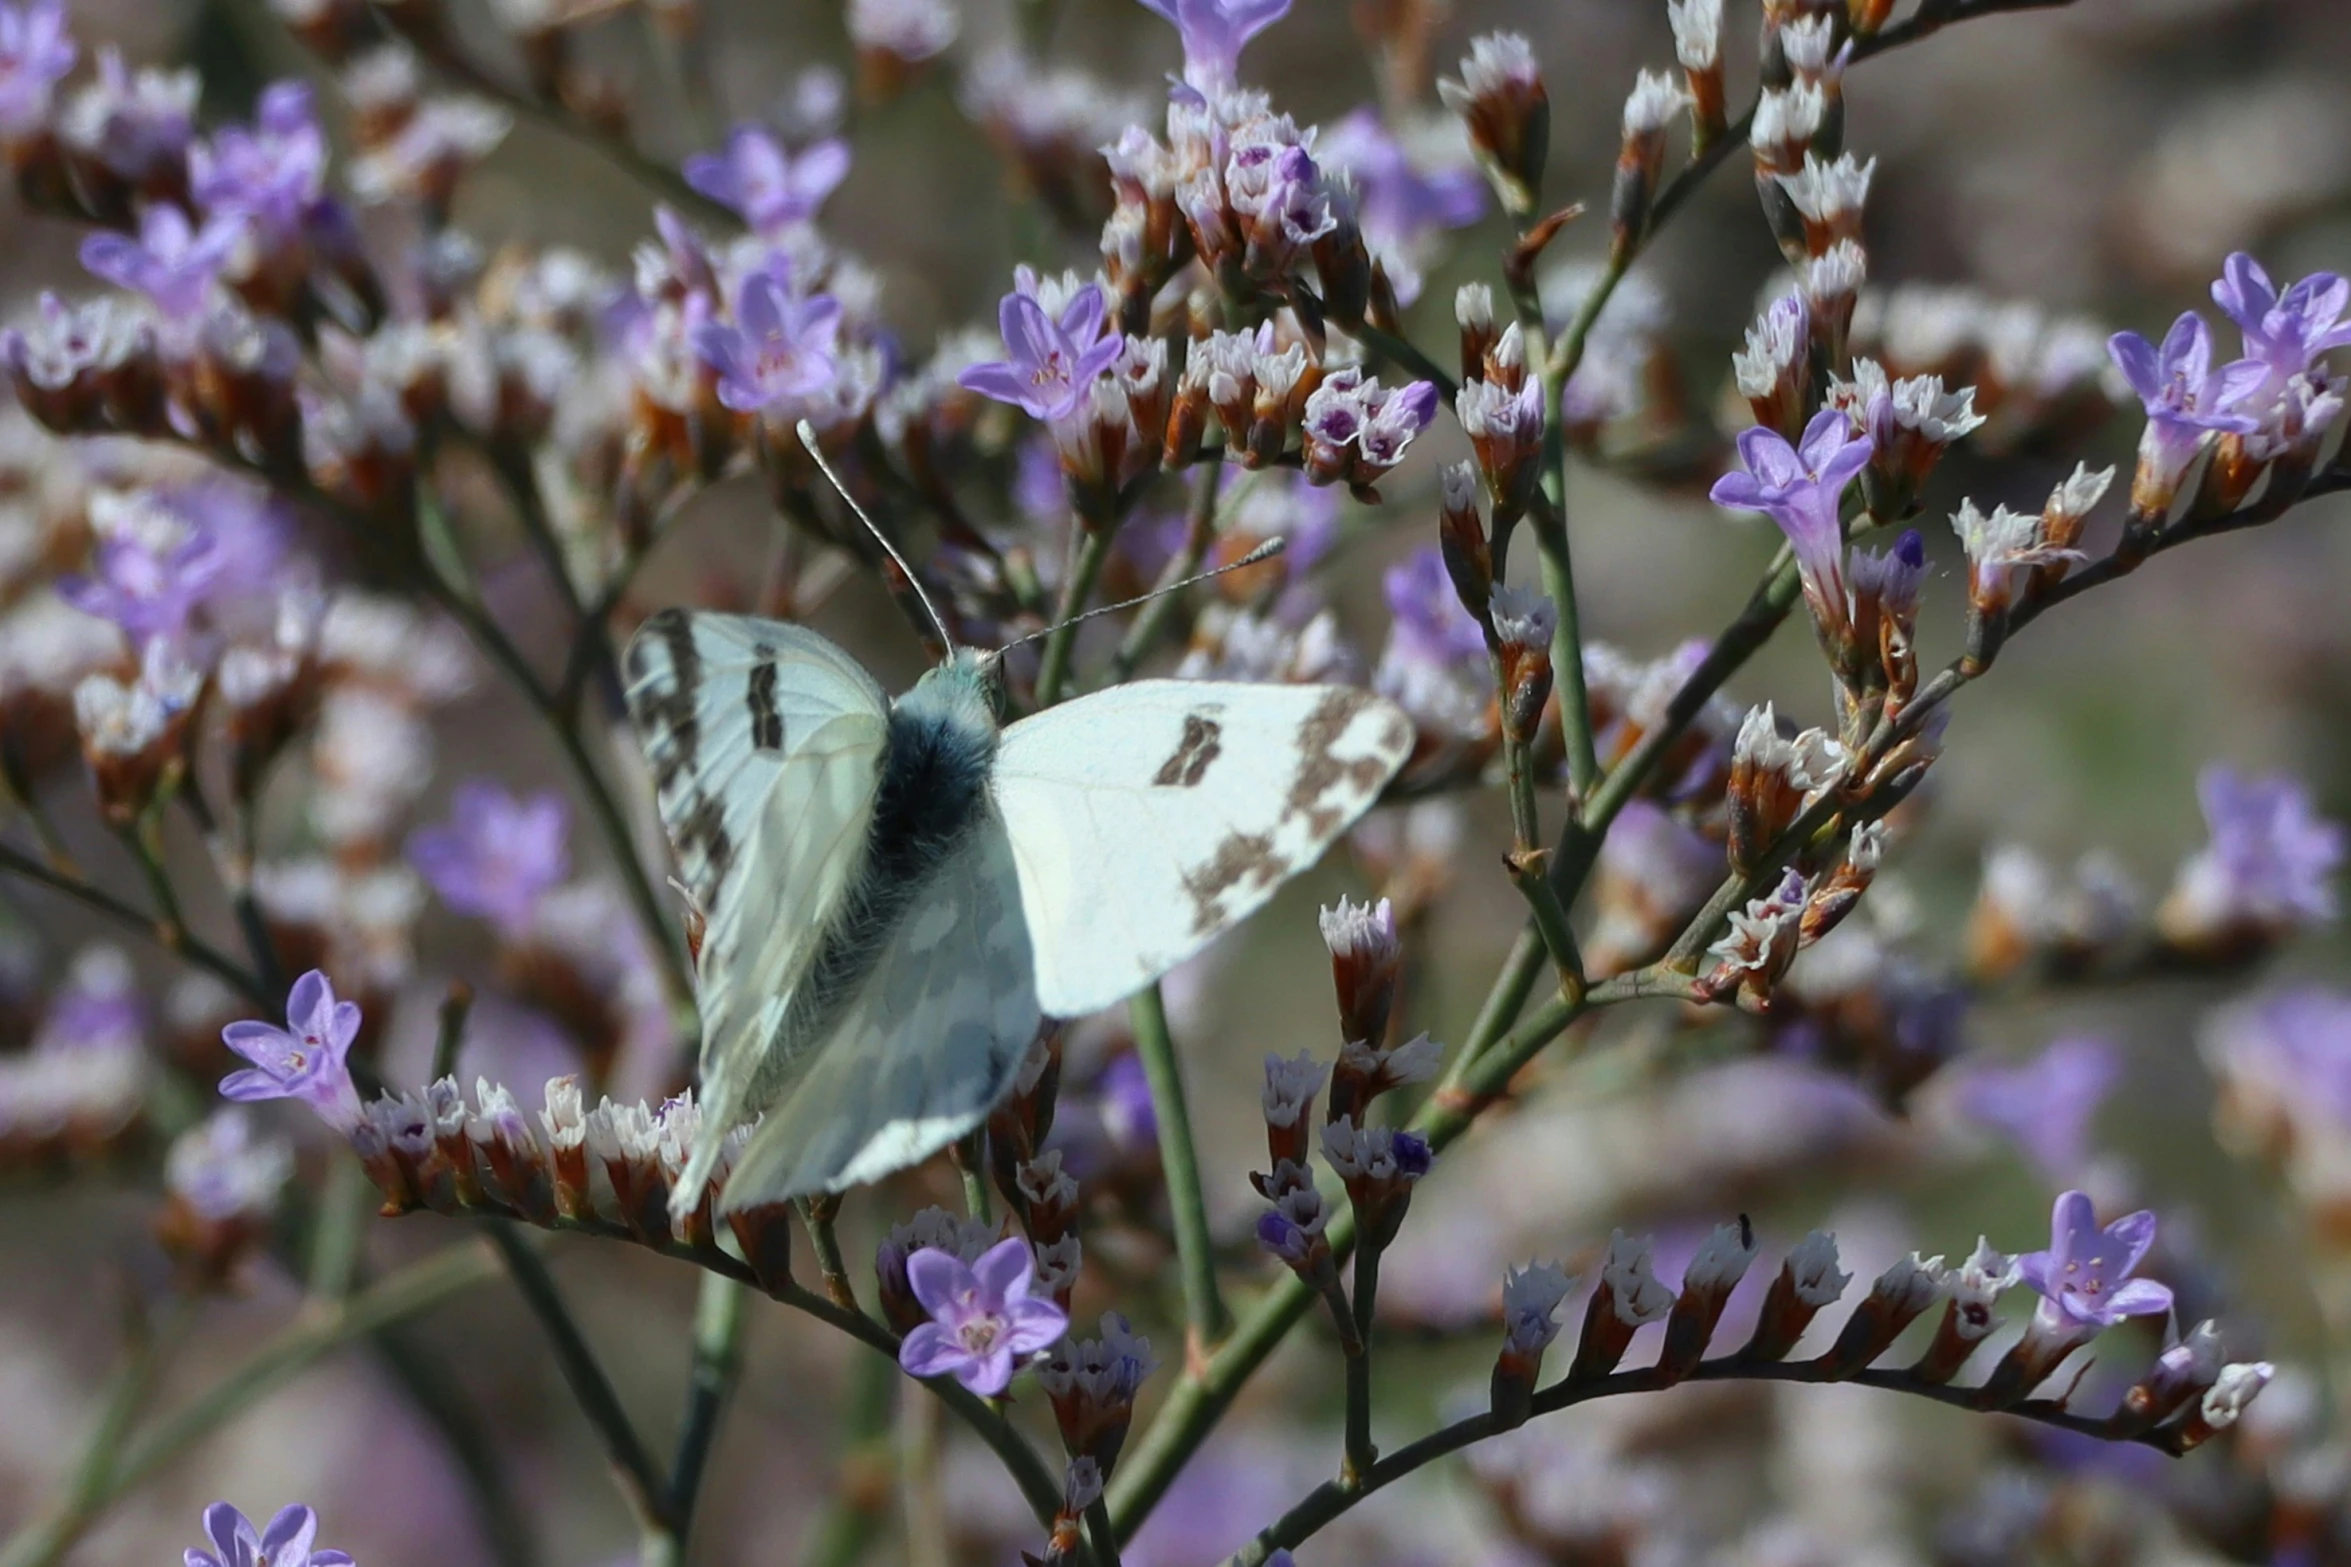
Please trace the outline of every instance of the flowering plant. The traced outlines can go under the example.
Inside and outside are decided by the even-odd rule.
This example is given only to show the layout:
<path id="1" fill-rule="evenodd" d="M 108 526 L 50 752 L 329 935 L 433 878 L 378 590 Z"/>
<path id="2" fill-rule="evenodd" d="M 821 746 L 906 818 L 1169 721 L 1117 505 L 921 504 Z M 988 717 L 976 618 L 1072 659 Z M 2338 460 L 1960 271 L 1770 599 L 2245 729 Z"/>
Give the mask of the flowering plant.
<path id="1" fill-rule="evenodd" d="M 467 1485 L 481 1541 L 502 1560 L 540 1551 L 479 1385 L 524 1374 L 408 1335 L 460 1291 L 506 1288 L 614 1476 L 642 1563 L 688 1559 L 726 1413 L 798 1443 L 815 1560 L 851 1563 L 901 1521 L 908 1559 L 1265 1564 L 1326 1534 L 1403 1560 L 1761 1559 L 1696 1500 L 1713 1432 L 1633 1431 L 1614 1410 L 1702 1408 L 1837 1429 L 1819 1383 L 1953 1408 L 2044 1452 L 2029 1517 L 1951 1560 L 2124 1553 L 2051 1497 L 2119 1464 L 2213 1449 L 2160 1524 L 2248 1560 L 2337 1560 L 2351 1502 L 2306 1363 L 2351 1342 L 2339 1276 L 2351 1199 L 2351 999 L 2316 983 L 2236 1000 L 2204 1032 L 2221 1143 L 2281 1178 L 2328 1318 L 2313 1349 L 2218 1287 L 2165 1179 L 2105 1156 L 2093 1119 L 2154 1075 L 2144 1052 L 2083 1032 L 2012 1063 L 1966 1045 L 1970 1004 L 2243 984 L 2333 920 L 2345 835 L 2297 779 L 2209 765 L 2197 789 L 2209 836 L 2154 901 L 2099 852 L 2066 869 L 2002 842 L 1956 904 L 1911 885 L 1970 743 L 1953 718 L 2041 618 L 2188 545 L 2275 525 L 2351 486 L 2341 447 L 2351 282 L 2213 254 L 2210 299 L 2154 340 L 1951 289 L 1872 283 L 1873 103 L 1845 95 L 1883 56 L 2063 1 L 1762 0 L 1753 93 L 1732 92 L 1725 0 L 1665 0 L 1599 171 L 1554 161 L 1553 50 L 1511 31 L 1466 38 L 1449 77 L 1430 70 L 1438 8 L 1406 0 L 1358 8 L 1381 103 L 1317 127 L 1257 72 L 1309 19 L 1282 0 L 1145 0 L 1131 18 L 1178 71 L 1128 94 L 1059 59 L 1051 6 L 1024 0 L 1022 43 L 980 48 L 954 0 L 851 0 L 855 78 L 812 69 L 764 116 L 713 126 L 730 19 L 687 1 L 499 0 L 503 65 L 433 0 L 280 0 L 239 23 L 316 68 L 252 96 L 77 35 L 56 0 L 0 0 L 0 133 L 26 223 L 73 234 L 79 263 L 0 335 L 15 411 L 0 429 L 0 873 L 42 917 L 71 908 L 158 947 L 169 993 L 110 944 L 45 970 L 30 930 L 7 970 L 24 1040 L 0 1056 L 0 1170 L 154 1175 L 147 1234 L 113 1235 L 137 1324 L 73 1467 L 0 1549 L 0 1567 L 57 1563 L 150 1475 L 330 1350 L 365 1344 Z M 705 910 L 673 899 L 622 697 L 621 638 L 673 598 L 828 626 L 883 659 L 895 601 L 921 638 L 1004 649 L 1005 703 L 1022 714 L 1136 675 L 1370 685 L 1411 720 L 1410 758 L 1330 872 L 1351 884 L 1319 918 L 1329 1012 L 1258 983 L 1270 1049 L 1237 1089 L 1215 1009 L 1305 930 L 1287 907 L 1104 1016 L 1045 1020 L 1009 1092 L 950 1154 L 847 1193 L 729 1204 L 725 1178 L 755 1130 L 695 1091 Z M 838 213 L 898 136 L 954 110 L 1007 168 L 1026 262 L 991 273 L 996 323 L 915 339 L 918 292 L 962 301 L 974 226 L 959 207 L 954 267 Z M 1644 658 L 1592 634 L 1631 621 L 1624 543 L 1570 485 L 1577 473 L 1769 518 L 1782 542 L 1727 625 Z M 1655 242 L 1730 161 L 1751 166 L 1772 272 L 1740 346 L 1675 341 Z M 483 231 L 518 118 L 630 182 L 631 265 Z M 329 1567 L 375 1547 L 304 1503 L 255 1523 L 220 1501 L 188 1567 Z M 1746 1500 L 1826 1559 L 1919 1550 L 1888 1515 L 1835 1533 L 1786 1482 L 1751 1476 Z M 245 1292 L 274 1334 L 181 1404 L 153 1395 Z M 634 1281 L 645 1252 L 701 1289 L 690 1321 L 649 1294 L 599 1321 L 552 1257 Z M 755 510 L 770 546 L 762 572 L 695 538 L 694 512 Z M 1822 659 L 1764 699 L 1763 649 L 1802 604 Z M 1989 1134 L 2013 1146 L 2050 1237 L 1974 1176 Z M 1872 1184 L 1871 1149 L 1915 1176 L 1911 1219 L 1819 1197 Z M 673 1447 L 643 1434 L 665 1354 L 685 1365 Z M 1476 928 L 1498 906 L 1517 931 L 1473 1010 Z M 750 1358 L 745 1335 L 767 1314 L 789 1322 L 790 1385 Z M 637 22 L 655 82 L 609 74 L 614 30 Z M 1685 358 L 1721 386 L 1715 413 L 1682 395 Z M 2268 1424 L 2253 1401 L 2278 1380 L 2300 1401 Z"/>

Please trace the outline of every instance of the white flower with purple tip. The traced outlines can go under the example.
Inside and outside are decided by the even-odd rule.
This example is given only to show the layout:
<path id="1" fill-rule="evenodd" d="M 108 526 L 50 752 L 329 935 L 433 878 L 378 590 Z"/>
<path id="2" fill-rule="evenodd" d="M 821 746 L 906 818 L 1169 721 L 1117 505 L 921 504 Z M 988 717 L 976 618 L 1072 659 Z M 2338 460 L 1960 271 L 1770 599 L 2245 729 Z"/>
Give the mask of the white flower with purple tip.
<path id="1" fill-rule="evenodd" d="M 2053 1209 L 2051 1247 L 2018 1257 L 2015 1264 L 2022 1280 L 2045 1298 L 2039 1313 L 2054 1327 L 2107 1328 L 2127 1317 L 2158 1314 L 2170 1310 L 2173 1297 L 2167 1285 L 2131 1277 L 2153 1244 L 2157 1220 L 2151 1211 L 2141 1210 L 2100 1228 L 2090 1197 L 2078 1190 L 2060 1194 Z"/>
<path id="2" fill-rule="evenodd" d="M 923 1379 L 952 1374 L 966 1389 L 986 1397 L 1003 1392 L 1020 1362 L 1058 1342 L 1068 1331 L 1068 1316 L 1050 1301 L 1031 1297 L 1035 1263 L 1027 1241 L 1015 1236 L 997 1244 L 968 1266 L 953 1254 L 936 1248 L 919 1249 L 907 1259 L 907 1279 L 913 1295 L 932 1320 L 915 1326 L 900 1346 L 900 1365 L 909 1374 Z"/>
<path id="3" fill-rule="evenodd" d="M 239 1103 L 288 1098 L 304 1101 L 327 1123 L 347 1135 L 362 1119 L 362 1106 L 345 1060 L 362 1023 L 361 1010 L 355 1002 L 338 1001 L 327 977 L 315 968 L 297 979 L 289 996 L 286 1027 L 250 1020 L 233 1022 L 222 1029 L 223 1043 L 252 1066 L 228 1075 L 218 1086 L 223 1097 Z"/>

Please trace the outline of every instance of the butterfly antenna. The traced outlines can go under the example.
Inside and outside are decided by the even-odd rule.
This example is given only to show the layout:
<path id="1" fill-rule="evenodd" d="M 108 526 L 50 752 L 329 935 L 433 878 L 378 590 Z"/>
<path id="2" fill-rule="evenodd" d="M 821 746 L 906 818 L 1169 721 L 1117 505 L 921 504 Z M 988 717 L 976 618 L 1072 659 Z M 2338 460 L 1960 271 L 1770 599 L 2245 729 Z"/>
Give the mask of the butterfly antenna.
<path id="1" fill-rule="evenodd" d="M 1050 636 L 1064 626 L 1075 625 L 1096 617 L 1117 612 L 1232 572 L 1242 570 L 1278 556 L 1286 549 L 1286 539 L 1278 536 L 1268 539 L 1240 558 L 1211 569 L 1153 589 L 1139 596 L 1088 610 L 1054 626 L 1047 627 L 1007 644 L 999 652 Z"/>
<path id="2" fill-rule="evenodd" d="M 930 598 L 912 567 L 890 539 L 857 502 L 821 450 L 814 429 L 808 421 L 800 420 L 795 429 L 804 448 L 850 511 L 880 545 L 905 578 L 948 649 L 953 650 L 957 643 L 944 618 Z"/>

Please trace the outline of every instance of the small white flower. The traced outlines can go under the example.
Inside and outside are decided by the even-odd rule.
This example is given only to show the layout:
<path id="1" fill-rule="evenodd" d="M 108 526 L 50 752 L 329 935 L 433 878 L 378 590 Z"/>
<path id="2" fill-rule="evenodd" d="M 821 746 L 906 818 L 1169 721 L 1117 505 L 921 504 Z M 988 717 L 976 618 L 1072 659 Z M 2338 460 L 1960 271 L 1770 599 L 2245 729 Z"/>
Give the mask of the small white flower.
<path id="1" fill-rule="evenodd" d="M 1635 1327 L 1663 1320 L 1670 1312 L 1676 1295 L 1654 1276 L 1650 1242 L 1645 1238 L 1634 1241 L 1620 1230 L 1612 1231 L 1611 1242 L 1602 1270 L 1602 1287 L 1610 1291 L 1614 1313 L 1624 1326 Z"/>
<path id="2" fill-rule="evenodd" d="M 2202 1402 L 2201 1411 L 2204 1421 L 2216 1430 L 2224 1429 L 2235 1424 L 2244 1411 L 2268 1384 L 2274 1375 L 2274 1366 L 2267 1362 L 2229 1364 L 2224 1367 Z"/>
<path id="3" fill-rule="evenodd" d="M 1700 1246 L 1685 1270 L 1682 1285 L 1684 1291 L 1698 1291 L 1713 1295 L 1727 1295 L 1741 1280 L 1757 1254 L 1758 1249 L 1751 1227 L 1739 1224 L 1722 1224 L 1717 1227 Z"/>
<path id="4" fill-rule="evenodd" d="M 1665 73 L 1641 70 L 1623 108 L 1622 133 L 1627 140 L 1637 140 L 1660 135 L 1685 109 L 1689 100 L 1682 83 Z"/>
<path id="5" fill-rule="evenodd" d="M 1807 1306 L 1822 1307 L 1837 1301 L 1852 1276 L 1840 1270 L 1834 1235 L 1827 1232 L 1813 1231 L 1806 1235 L 1787 1255 L 1785 1267 L 1797 1299 Z"/>
<path id="6" fill-rule="evenodd" d="M 1678 62 L 1688 71 L 1701 72 L 1718 68 L 1721 62 L 1720 38 L 1722 19 L 1722 0 L 1667 0 L 1668 15 L 1674 38 Z"/>
<path id="7" fill-rule="evenodd" d="M 1573 1287 L 1573 1279 L 1555 1264 L 1535 1263 L 1524 1269 L 1505 1270 L 1502 1311 L 1505 1328 L 1505 1352 L 1520 1356 L 1537 1355 L 1555 1340 L 1562 1327 L 1557 1318 L 1561 1305 Z"/>

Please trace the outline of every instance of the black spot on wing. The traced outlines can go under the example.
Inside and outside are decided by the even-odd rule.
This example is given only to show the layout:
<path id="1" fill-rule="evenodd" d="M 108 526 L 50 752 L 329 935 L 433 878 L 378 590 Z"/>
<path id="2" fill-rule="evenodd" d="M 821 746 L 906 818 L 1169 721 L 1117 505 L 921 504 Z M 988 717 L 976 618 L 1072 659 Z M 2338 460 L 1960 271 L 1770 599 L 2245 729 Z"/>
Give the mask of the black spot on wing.
<path id="1" fill-rule="evenodd" d="M 628 662 L 630 712 L 653 765 L 656 790 L 666 796 L 695 769 L 700 739 L 697 705 L 703 673 L 702 662 L 694 643 L 689 614 L 670 608 L 649 618 L 631 645 Z"/>
<path id="2" fill-rule="evenodd" d="M 1337 744 L 1361 709 L 1373 699 L 1367 693 L 1334 686 L 1320 701 L 1298 732 L 1299 767 L 1285 802 L 1284 820 L 1303 818 L 1311 836 L 1319 842 L 1334 835 L 1355 811 L 1368 804 L 1394 768 L 1375 754 L 1345 761 L 1335 753 Z M 1350 798 L 1334 803 L 1327 797 L 1344 787 Z"/>
<path id="3" fill-rule="evenodd" d="M 1228 924 L 1226 895 L 1233 891 L 1255 892 L 1278 884 L 1290 871 L 1290 863 L 1275 851 L 1273 839 L 1269 835 L 1230 833 L 1206 862 L 1184 874 L 1183 884 L 1192 902 L 1193 934 L 1207 937 Z"/>
<path id="4" fill-rule="evenodd" d="M 784 727 L 777 703 L 778 670 L 773 647 L 763 643 L 753 650 L 759 661 L 751 668 L 747 689 L 747 699 L 754 747 L 764 751 L 782 750 L 784 742 Z"/>
<path id="5" fill-rule="evenodd" d="M 1185 715 L 1179 746 L 1161 765 L 1151 781 L 1161 787 L 1195 787 L 1201 782 L 1208 768 L 1221 754 L 1221 725 L 1198 712 Z"/>

